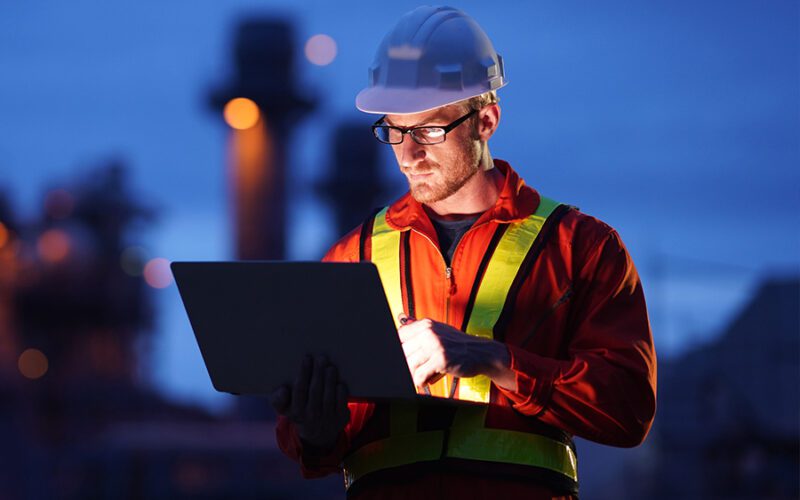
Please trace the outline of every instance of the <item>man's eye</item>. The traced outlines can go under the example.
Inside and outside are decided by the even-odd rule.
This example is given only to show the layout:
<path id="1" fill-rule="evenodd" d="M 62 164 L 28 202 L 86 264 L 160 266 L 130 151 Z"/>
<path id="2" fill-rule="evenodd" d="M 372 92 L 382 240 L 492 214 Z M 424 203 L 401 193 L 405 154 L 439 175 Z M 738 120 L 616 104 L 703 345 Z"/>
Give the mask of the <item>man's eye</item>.
<path id="1" fill-rule="evenodd" d="M 416 133 L 423 137 L 430 138 L 438 138 L 442 137 L 445 133 L 443 129 L 439 127 L 427 127 L 416 129 Z"/>

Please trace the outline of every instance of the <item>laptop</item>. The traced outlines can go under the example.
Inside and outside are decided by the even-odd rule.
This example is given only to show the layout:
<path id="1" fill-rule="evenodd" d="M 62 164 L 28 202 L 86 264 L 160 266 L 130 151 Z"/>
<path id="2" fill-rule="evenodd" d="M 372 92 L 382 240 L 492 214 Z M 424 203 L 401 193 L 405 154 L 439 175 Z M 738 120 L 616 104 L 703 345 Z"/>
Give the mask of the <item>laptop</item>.
<path id="1" fill-rule="evenodd" d="M 344 263 L 244 261 L 240 262 L 172 262 L 171 268 L 213 386 L 218 391 L 236 394 L 269 394 L 278 386 L 292 383 L 306 354 L 324 354 L 338 367 L 340 378 L 347 384 L 352 400 L 408 399 L 419 398 L 443 400 L 417 395 L 402 349 L 376 266 L 371 263 Z"/>

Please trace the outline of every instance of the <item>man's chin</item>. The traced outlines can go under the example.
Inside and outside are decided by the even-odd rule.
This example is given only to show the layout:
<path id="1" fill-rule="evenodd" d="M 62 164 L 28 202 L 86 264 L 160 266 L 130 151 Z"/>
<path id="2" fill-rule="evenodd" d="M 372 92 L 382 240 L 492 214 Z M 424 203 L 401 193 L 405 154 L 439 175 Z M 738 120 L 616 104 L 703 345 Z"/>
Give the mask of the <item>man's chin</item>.
<path id="1" fill-rule="evenodd" d="M 416 185 L 409 185 L 409 190 L 411 195 L 417 202 L 425 204 L 437 201 L 436 199 L 435 193 L 428 185 L 424 184 L 418 184 Z"/>
<path id="2" fill-rule="evenodd" d="M 422 204 L 428 204 L 440 201 L 447 197 L 442 193 L 437 191 L 426 184 L 422 184 L 424 185 L 409 186 L 409 190 L 412 197 L 418 202 Z"/>

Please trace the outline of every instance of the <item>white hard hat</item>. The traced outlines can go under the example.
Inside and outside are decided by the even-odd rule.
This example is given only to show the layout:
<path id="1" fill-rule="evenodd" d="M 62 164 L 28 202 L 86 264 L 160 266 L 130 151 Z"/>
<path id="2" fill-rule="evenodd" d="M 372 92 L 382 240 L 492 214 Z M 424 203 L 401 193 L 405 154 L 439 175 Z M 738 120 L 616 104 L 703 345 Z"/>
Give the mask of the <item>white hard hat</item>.
<path id="1" fill-rule="evenodd" d="M 451 7 L 439 7 L 423 6 L 405 14 L 381 42 L 369 71 L 369 85 L 356 96 L 356 107 L 363 112 L 377 114 L 409 114 L 421 112 L 470 98 L 506 85 L 502 56 L 496 53 L 490 40 L 478 24 L 464 12 Z"/>

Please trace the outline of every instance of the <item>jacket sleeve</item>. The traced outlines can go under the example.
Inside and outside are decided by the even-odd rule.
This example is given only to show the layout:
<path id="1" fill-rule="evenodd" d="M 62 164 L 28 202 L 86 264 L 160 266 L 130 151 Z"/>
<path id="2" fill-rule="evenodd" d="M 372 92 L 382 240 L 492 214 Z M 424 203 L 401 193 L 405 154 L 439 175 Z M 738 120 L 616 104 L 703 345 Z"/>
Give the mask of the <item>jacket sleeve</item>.
<path id="1" fill-rule="evenodd" d="M 374 403 L 349 402 L 350 418 L 348 423 L 340 434 L 333 448 L 329 450 L 322 450 L 305 447 L 298 435 L 296 426 L 285 417 L 279 416 L 276 427 L 276 442 L 283 453 L 300 464 L 302 476 L 308 478 L 322 477 L 329 474 L 336 473 L 340 470 L 342 460 L 349 450 L 353 437 L 359 433 L 374 411 Z M 359 227 L 344 237 L 331 248 L 322 260 L 328 262 L 355 262 L 359 260 Z"/>
<path id="2" fill-rule="evenodd" d="M 350 420 L 339 436 L 332 450 L 321 450 L 304 446 L 298 434 L 294 424 L 284 417 L 279 417 L 276 427 L 276 440 L 279 447 L 285 455 L 299 463 L 303 477 L 308 478 L 322 477 L 340 471 L 342 460 L 349 450 L 352 439 L 374 412 L 374 404 L 350 402 L 348 406 L 351 415 Z"/>
<path id="3" fill-rule="evenodd" d="M 535 354 L 517 346 L 509 345 L 512 369 L 516 374 L 517 392 L 500 389 L 512 402 L 515 409 L 575 435 L 604 444 L 623 447 L 636 446 L 643 441 L 652 423 L 655 412 L 656 376 L 656 360 L 642 286 L 632 261 L 616 231 L 611 230 L 591 249 L 574 276 L 574 292 L 566 336 L 568 342 L 567 359 L 554 359 Z"/>

